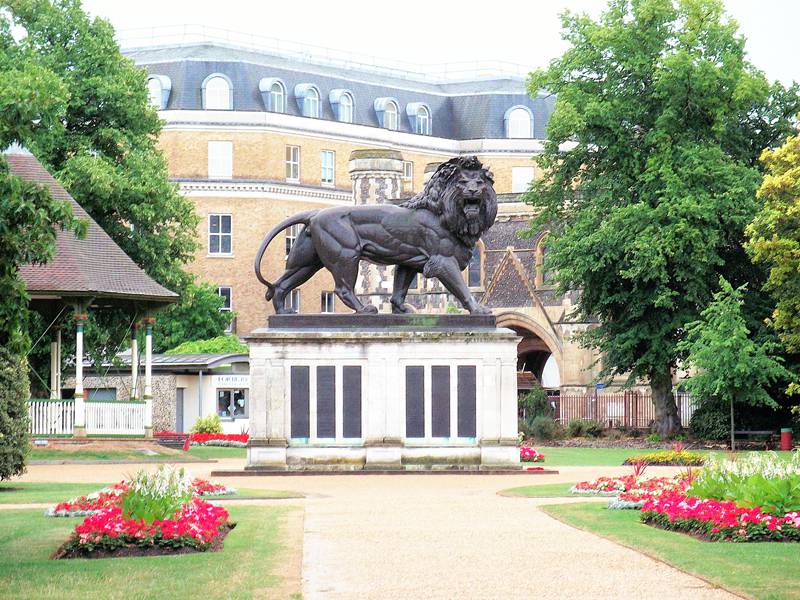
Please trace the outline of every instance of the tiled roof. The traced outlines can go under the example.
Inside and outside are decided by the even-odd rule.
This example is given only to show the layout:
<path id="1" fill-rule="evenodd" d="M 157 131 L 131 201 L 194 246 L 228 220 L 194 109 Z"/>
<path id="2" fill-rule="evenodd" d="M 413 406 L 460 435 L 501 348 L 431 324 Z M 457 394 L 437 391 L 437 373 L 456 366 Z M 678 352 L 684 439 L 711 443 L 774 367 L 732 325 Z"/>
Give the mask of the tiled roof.
<path id="1" fill-rule="evenodd" d="M 66 231 L 57 232 L 55 257 L 45 265 L 22 265 L 20 272 L 29 293 L 34 299 L 38 296 L 52 295 L 132 300 L 156 304 L 177 301 L 178 295 L 163 287 L 147 275 L 110 237 L 44 168 L 34 156 L 29 153 L 17 151 L 3 154 L 12 174 L 47 187 L 54 198 L 67 201 L 71 204 L 74 215 L 88 222 L 88 231 L 84 240 L 77 239 L 73 233 Z"/>
<path id="2" fill-rule="evenodd" d="M 510 78 L 439 84 L 403 80 L 356 70 L 314 65 L 265 53 L 209 44 L 126 51 L 127 55 L 151 74 L 167 76 L 171 81 L 171 91 L 166 110 L 202 110 L 202 82 L 212 73 L 221 73 L 228 77 L 233 84 L 233 109 L 237 111 L 266 111 L 259 90 L 259 83 L 262 78 L 279 78 L 286 86 L 286 114 L 302 116 L 294 95 L 295 85 L 305 83 L 315 84 L 320 92 L 320 118 L 327 120 L 336 120 L 328 97 L 331 90 L 344 89 L 351 91 L 354 99 L 354 124 L 380 127 L 374 108 L 374 99 L 388 97 L 396 99 L 400 110 L 399 131 L 413 133 L 404 109 L 408 103 L 421 102 L 427 104 L 432 112 L 432 136 L 459 140 L 505 138 L 504 115 L 514 105 L 523 105 L 531 110 L 534 122 L 534 139 L 544 139 L 546 123 L 555 105 L 555 96 L 528 97 L 523 80 Z"/>

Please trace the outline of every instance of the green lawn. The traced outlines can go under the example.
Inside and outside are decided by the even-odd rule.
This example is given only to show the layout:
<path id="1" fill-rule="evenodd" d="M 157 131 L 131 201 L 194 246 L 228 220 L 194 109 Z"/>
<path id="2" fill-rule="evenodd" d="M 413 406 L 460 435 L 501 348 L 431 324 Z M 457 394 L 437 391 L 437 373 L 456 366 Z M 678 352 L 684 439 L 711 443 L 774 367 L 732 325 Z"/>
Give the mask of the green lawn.
<path id="1" fill-rule="evenodd" d="M 576 497 L 568 491 L 574 486 L 574 483 L 555 483 L 553 484 L 544 484 L 516 487 L 500 491 L 501 495 L 529 497 Z"/>
<path id="2" fill-rule="evenodd" d="M 607 448 L 579 448 L 535 446 L 539 451 L 544 453 L 546 458 L 543 467 L 557 466 L 621 466 L 625 459 L 638 455 L 654 451 L 647 449 Z M 787 458 L 791 456 L 791 452 L 778 452 L 778 455 Z M 703 454 L 711 454 L 706 450 L 690 450 Z M 729 453 L 716 452 L 716 454 L 725 455 Z"/>
<path id="3" fill-rule="evenodd" d="M 227 458 L 244 459 L 246 455 L 246 448 L 217 447 L 213 446 L 192 446 L 188 452 L 148 444 L 147 448 L 156 452 L 158 455 L 148 455 L 133 448 L 129 449 L 104 450 L 95 448 L 89 449 L 66 450 L 57 448 L 32 448 L 28 457 L 28 461 L 106 461 L 110 462 L 121 461 L 162 462 L 194 462 L 200 460 L 213 460 Z"/>
<path id="4" fill-rule="evenodd" d="M 77 496 L 84 496 L 100 489 L 110 484 L 97 483 L 93 484 L 62 483 L 2 482 L 0 486 L 0 504 L 48 503 L 53 504 L 70 499 Z M 241 488 L 237 488 L 238 494 L 234 496 L 213 497 L 209 499 L 251 498 L 289 498 L 300 497 L 298 493 L 279 490 L 272 490 Z"/>
<path id="5" fill-rule="evenodd" d="M 191 457 L 207 460 L 229 458 L 246 459 L 246 448 L 223 447 L 213 446 L 192 446 L 188 452 Z"/>
<path id="6" fill-rule="evenodd" d="M 608 510 L 604 504 L 574 503 L 543 506 L 542 510 L 568 524 L 612 540 L 664 561 L 682 570 L 695 574 L 736 592 L 764 600 L 779 600 L 800 599 L 800 543 L 715 543 L 703 542 L 681 533 L 664 531 L 639 523 L 639 510 Z"/>
<path id="7" fill-rule="evenodd" d="M 47 599 L 70 598 L 94 599 L 205 598 L 246 598 L 275 596 L 284 584 L 286 556 L 284 552 L 287 536 L 285 524 L 289 507 L 266 507 L 242 506 L 229 508 L 232 520 L 238 521 L 238 526 L 228 535 L 220 552 L 170 556 L 105 559 L 48 560 L 49 555 L 63 542 L 80 519 L 70 518 L 59 519 L 45 518 L 39 510 L 3 511 L 0 521 L 0 588 L 3 599 Z M 299 591 L 284 589 L 283 598 Z"/>

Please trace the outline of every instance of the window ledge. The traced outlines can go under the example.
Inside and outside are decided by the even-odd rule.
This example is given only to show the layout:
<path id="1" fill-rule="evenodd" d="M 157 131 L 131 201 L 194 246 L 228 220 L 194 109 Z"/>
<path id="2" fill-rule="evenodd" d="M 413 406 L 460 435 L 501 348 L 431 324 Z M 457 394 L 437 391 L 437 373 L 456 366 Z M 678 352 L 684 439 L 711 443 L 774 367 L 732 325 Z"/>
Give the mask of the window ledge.
<path id="1" fill-rule="evenodd" d="M 284 180 L 288 183 L 300 183 L 300 182 L 299 178 L 287 178 Z"/>
<path id="2" fill-rule="evenodd" d="M 233 258 L 236 256 L 232 253 L 209 253 L 205 256 L 208 258 Z"/>

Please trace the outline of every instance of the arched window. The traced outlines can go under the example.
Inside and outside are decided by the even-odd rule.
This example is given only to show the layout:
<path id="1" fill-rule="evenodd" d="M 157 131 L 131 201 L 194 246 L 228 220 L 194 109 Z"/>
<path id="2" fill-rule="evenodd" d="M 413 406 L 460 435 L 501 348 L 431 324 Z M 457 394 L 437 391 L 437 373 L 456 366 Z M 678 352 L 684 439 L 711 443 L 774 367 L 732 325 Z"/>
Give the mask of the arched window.
<path id="1" fill-rule="evenodd" d="M 204 81 L 202 90 L 203 94 L 203 108 L 209 110 L 232 110 L 232 86 L 229 80 L 226 76 L 219 74 L 215 74 L 210 76 Z"/>
<path id="2" fill-rule="evenodd" d="M 419 134 L 426 135 L 430 135 L 431 125 L 430 112 L 428 108 L 424 106 L 420 106 L 417 111 L 417 118 L 415 131 Z"/>
<path id="3" fill-rule="evenodd" d="M 430 108 L 424 103 L 417 102 L 407 104 L 406 110 L 412 130 L 417 134 L 426 135 L 431 135 L 432 127 L 432 121 Z"/>
<path id="4" fill-rule="evenodd" d="M 284 100 L 285 94 L 283 86 L 280 82 L 274 82 L 270 88 L 269 95 L 270 93 L 270 107 L 273 112 L 284 112 Z"/>
<path id="5" fill-rule="evenodd" d="M 533 138 L 533 121 L 532 114 L 528 108 L 520 105 L 511 108 L 505 113 L 506 138 Z"/>
<path id="6" fill-rule="evenodd" d="M 171 81 L 168 76 L 158 75 L 152 75 L 147 79 L 148 99 L 149 103 L 157 109 L 162 110 L 166 109 L 171 89 Z"/>
<path id="7" fill-rule="evenodd" d="M 397 130 L 399 127 L 399 111 L 397 102 L 394 98 L 383 97 L 375 99 L 374 106 L 380 126 L 392 130 Z"/>
<path id="8" fill-rule="evenodd" d="M 268 112 L 285 113 L 285 87 L 282 81 L 276 78 L 262 78 L 259 83 L 259 88 L 265 108 Z"/>
<path id="9" fill-rule="evenodd" d="M 398 112 L 397 105 L 393 102 L 388 102 L 384 114 L 384 127 L 391 130 L 397 130 L 398 126 Z"/>
<path id="10" fill-rule="evenodd" d="M 319 96 L 317 91 L 313 88 L 308 91 L 304 98 L 303 105 L 303 115 L 307 117 L 312 117 L 316 118 L 319 117 Z"/>
<path id="11" fill-rule="evenodd" d="M 162 88 L 161 83 L 156 77 L 151 77 L 147 82 L 149 101 L 150 104 L 160 110 L 162 103 Z"/>
<path id="12" fill-rule="evenodd" d="M 349 123 L 353 123 L 353 99 L 349 93 L 345 93 L 340 97 L 339 106 L 339 121 Z"/>

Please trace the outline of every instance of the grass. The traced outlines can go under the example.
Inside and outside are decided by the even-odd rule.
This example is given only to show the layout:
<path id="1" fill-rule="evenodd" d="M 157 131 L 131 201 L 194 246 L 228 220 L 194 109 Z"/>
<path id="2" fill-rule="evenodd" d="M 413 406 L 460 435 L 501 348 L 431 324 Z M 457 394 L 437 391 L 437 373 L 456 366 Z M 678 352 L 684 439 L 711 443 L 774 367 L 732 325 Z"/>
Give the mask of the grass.
<path id="1" fill-rule="evenodd" d="M 223 459 L 227 458 L 242 459 L 246 459 L 246 448 L 209 446 L 191 446 L 188 452 L 189 456 L 206 460 L 213 459 Z"/>
<path id="2" fill-rule="evenodd" d="M 77 496 L 85 496 L 110 484 L 98 483 L 42 483 L 20 482 L 2 482 L 0 486 L 0 504 L 25 504 L 42 503 L 53 504 L 70 499 Z M 211 497 L 212 500 L 223 500 L 231 498 L 287 498 L 298 497 L 296 493 L 287 491 L 244 488 L 237 488 L 238 494 L 234 496 Z"/>
<path id="3" fill-rule="evenodd" d="M 504 490 L 498 493 L 502 495 L 528 497 L 576 497 L 568 491 L 574 486 L 574 483 L 554 483 L 552 484 L 543 484 L 517 487 Z"/>
<path id="4" fill-rule="evenodd" d="M 90 600 L 135 598 L 140 599 L 172 597 L 181 598 L 250 598 L 276 595 L 284 584 L 285 571 L 284 561 L 280 559 L 287 537 L 285 522 L 290 507 L 266 507 L 243 506 L 229 508 L 231 518 L 239 524 L 227 537 L 220 552 L 170 556 L 105 559 L 48 560 L 49 556 L 67 537 L 79 520 L 74 518 L 56 519 L 44 518 L 39 510 L 21 510 L 3 511 L 0 521 L 0 587 L 4 599 L 29 599 L 80 598 Z"/>
<path id="5" fill-rule="evenodd" d="M 540 451 L 544 453 L 546 458 L 543 466 L 547 467 L 554 466 L 621 466 L 624 460 L 631 457 L 654 451 L 650 449 L 608 448 L 581 448 L 534 446 Z M 776 452 L 780 456 L 787 459 L 791 456 L 791 452 Z M 713 453 L 707 450 L 695 450 L 690 451 L 706 455 Z M 715 452 L 720 455 L 726 455 L 729 453 Z M 746 454 L 742 452 L 736 454 Z"/>
<path id="6" fill-rule="evenodd" d="M 615 541 L 736 592 L 764 600 L 800 600 L 800 570 L 798 566 L 800 543 L 715 543 L 703 542 L 684 534 L 656 529 L 639 522 L 639 511 L 627 510 L 608 510 L 604 504 L 575 503 L 543 506 L 542 510 L 570 525 Z"/>
<path id="7" fill-rule="evenodd" d="M 126 449 L 112 449 L 86 448 L 80 449 L 42 448 L 36 447 L 32 448 L 28 457 L 28 461 L 104 461 L 112 463 L 122 461 L 159 462 L 192 462 L 200 460 L 210 460 L 231 458 L 236 459 L 244 459 L 246 455 L 246 448 L 238 448 L 207 446 L 192 446 L 188 452 L 159 446 L 148 443 L 147 448 L 153 450 L 158 455 L 148 455 L 138 451 L 134 448 Z"/>

